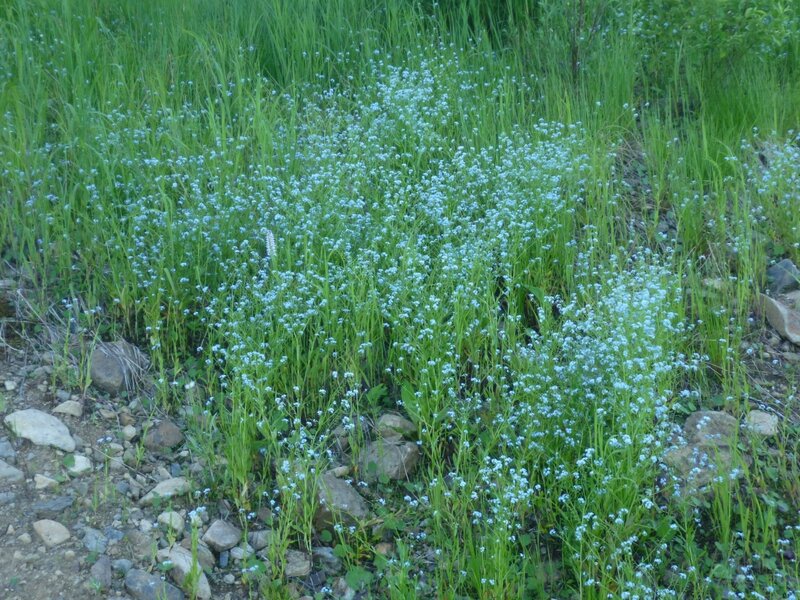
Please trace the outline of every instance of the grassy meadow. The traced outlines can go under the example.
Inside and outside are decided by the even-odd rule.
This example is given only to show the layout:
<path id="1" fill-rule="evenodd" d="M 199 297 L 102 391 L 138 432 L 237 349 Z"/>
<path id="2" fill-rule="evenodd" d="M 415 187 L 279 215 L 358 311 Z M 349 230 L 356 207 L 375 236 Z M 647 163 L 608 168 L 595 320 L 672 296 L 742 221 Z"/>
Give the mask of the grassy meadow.
<path id="1" fill-rule="evenodd" d="M 192 449 L 208 467 L 195 483 L 197 507 L 226 498 L 237 508 L 244 528 L 264 507 L 272 511 L 274 561 L 246 563 L 241 575 L 257 598 L 292 597 L 281 563 L 284 551 L 328 544 L 344 562 L 348 584 L 367 598 L 419 599 L 608 598 L 789 598 L 800 588 L 800 421 L 794 415 L 800 368 L 775 364 L 785 381 L 784 396 L 768 398 L 751 362 L 768 327 L 754 309 L 769 264 L 786 257 L 800 264 L 800 3 L 796 0 L 702 0 L 692 3 L 583 0 L 291 0 L 62 0 L 9 0 L 0 6 L 0 245 L 4 269 L 27 283 L 34 305 L 98 340 L 127 339 L 149 354 L 156 384 L 155 411 L 192 411 Z M 320 475 L 341 462 L 334 431 L 344 432 L 354 465 L 370 438 L 370 423 L 394 410 L 414 423 L 421 461 L 407 481 L 350 477 L 375 516 L 368 522 L 317 531 L 313 518 Z M 662 461 L 687 415 L 699 409 L 722 410 L 738 418 L 769 402 L 782 410 L 779 436 L 761 442 L 742 435 L 733 451 L 733 472 L 720 472 L 704 493 L 687 491 Z M 63 370 L 64 385 L 87 389 L 87 372 Z M 394 544 L 388 557 L 374 549 L 382 541 Z M 336 598 L 330 585 L 316 597 Z"/>

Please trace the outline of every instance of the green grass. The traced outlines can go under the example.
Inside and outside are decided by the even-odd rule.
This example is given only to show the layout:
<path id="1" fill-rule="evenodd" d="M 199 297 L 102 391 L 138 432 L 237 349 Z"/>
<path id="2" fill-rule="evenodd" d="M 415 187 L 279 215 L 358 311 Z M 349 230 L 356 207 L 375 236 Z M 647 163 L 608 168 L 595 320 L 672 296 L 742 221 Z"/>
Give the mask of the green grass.
<path id="1" fill-rule="evenodd" d="M 267 505 L 273 513 L 275 570 L 254 565 L 244 578 L 273 597 L 289 593 L 279 564 L 284 549 L 334 544 L 353 587 L 363 584 L 374 598 L 789 597 L 798 587 L 798 426 L 787 415 L 777 440 L 753 443 L 743 435 L 732 459 L 742 478 L 718 477 L 710 495 L 672 496 L 658 485 L 673 430 L 693 409 L 722 408 L 740 419 L 760 401 L 745 349 L 763 325 L 751 313 L 770 261 L 786 257 L 800 262 L 798 118 L 800 114 L 800 7 L 797 2 L 693 3 L 508 2 L 316 1 L 155 2 L 68 0 L 60 2 L 5 2 L 0 21 L 0 253 L 45 307 L 101 338 L 126 337 L 148 352 L 155 368 L 159 403 L 172 409 L 189 402 L 198 417 L 191 436 L 208 465 L 208 495 L 232 500 L 246 516 Z M 378 521 L 324 533 L 312 527 L 318 477 L 335 460 L 333 429 L 345 427 L 355 461 L 367 444 L 366 424 L 388 410 L 399 410 L 417 426 L 422 460 L 410 480 L 360 487 Z M 394 557 L 378 556 L 373 547 L 384 538 L 396 544 Z"/>

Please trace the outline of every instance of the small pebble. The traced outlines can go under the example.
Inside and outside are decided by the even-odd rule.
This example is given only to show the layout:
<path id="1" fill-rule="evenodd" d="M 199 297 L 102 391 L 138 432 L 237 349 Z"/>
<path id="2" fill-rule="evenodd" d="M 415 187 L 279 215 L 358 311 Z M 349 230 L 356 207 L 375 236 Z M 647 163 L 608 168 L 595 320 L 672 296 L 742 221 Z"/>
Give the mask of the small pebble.
<path id="1" fill-rule="evenodd" d="M 124 574 L 128 572 L 132 568 L 133 564 L 131 560 L 127 559 L 117 559 L 112 562 L 112 566 L 113 570 Z"/>
<path id="2" fill-rule="evenodd" d="M 159 524 L 178 534 L 182 533 L 184 528 L 184 519 L 177 511 L 165 511 L 160 514 L 157 519 Z"/>
<path id="3" fill-rule="evenodd" d="M 115 420 L 117 417 L 117 413 L 112 410 L 104 408 L 99 408 L 98 412 L 101 417 L 108 420 Z"/>
<path id="4" fill-rule="evenodd" d="M 392 543 L 385 542 L 381 542 L 375 545 L 375 552 L 380 555 L 385 556 L 390 556 L 394 551 L 394 547 Z"/>
<path id="5" fill-rule="evenodd" d="M 35 489 L 40 490 L 52 488 L 56 487 L 58 485 L 58 481 L 49 477 L 39 474 L 35 474 L 34 479 Z"/>
<path id="6" fill-rule="evenodd" d="M 254 551 L 253 547 L 248 544 L 244 547 L 238 546 L 231 549 L 230 552 L 230 556 L 236 561 L 242 561 L 245 557 L 254 555 Z"/>

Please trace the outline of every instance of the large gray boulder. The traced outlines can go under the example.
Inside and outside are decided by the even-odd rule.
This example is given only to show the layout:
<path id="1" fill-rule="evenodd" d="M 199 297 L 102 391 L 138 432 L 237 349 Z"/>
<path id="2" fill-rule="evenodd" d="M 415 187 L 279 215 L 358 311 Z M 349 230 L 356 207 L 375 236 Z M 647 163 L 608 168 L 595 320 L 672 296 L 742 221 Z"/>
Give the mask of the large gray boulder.
<path id="1" fill-rule="evenodd" d="M 360 520 L 368 518 L 370 514 L 365 500 L 358 493 L 352 485 L 345 481 L 336 477 L 332 474 L 328 473 L 322 476 L 318 490 L 318 497 L 319 505 L 314 518 L 316 529 L 321 530 L 332 525 L 337 521 L 347 525 L 355 524 Z"/>
<path id="2" fill-rule="evenodd" d="M 17 436 L 27 439 L 36 445 L 51 446 L 71 453 L 76 449 L 76 444 L 65 424 L 54 416 L 36 409 L 26 409 L 13 412 L 5 417 L 4 422 Z"/>
<path id="3" fill-rule="evenodd" d="M 393 480 L 405 480 L 413 473 L 419 461 L 420 453 L 417 444 L 410 442 L 405 442 L 400 439 L 378 439 L 368 444 L 360 460 L 360 472 L 363 479 L 368 482 L 373 482 L 383 477 L 387 477 Z"/>

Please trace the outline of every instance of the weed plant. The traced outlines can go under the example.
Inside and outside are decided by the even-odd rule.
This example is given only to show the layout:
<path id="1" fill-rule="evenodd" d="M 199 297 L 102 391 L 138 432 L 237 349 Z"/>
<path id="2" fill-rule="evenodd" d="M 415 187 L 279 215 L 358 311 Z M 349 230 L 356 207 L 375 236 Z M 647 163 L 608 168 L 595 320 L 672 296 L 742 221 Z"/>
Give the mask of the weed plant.
<path id="1" fill-rule="evenodd" d="M 770 260 L 800 260 L 799 13 L 798 2 L 507 2 L 417 2 L 397 0 L 122 2 L 16 0 L 0 7 L 0 253 L 47 307 L 55 302 L 66 320 L 106 338 L 123 335 L 148 351 L 157 374 L 159 400 L 166 409 L 189 403 L 196 412 L 194 440 L 209 466 L 206 494 L 234 501 L 245 522 L 269 507 L 274 533 L 269 565 L 250 563 L 241 578 L 271 598 L 287 593 L 281 563 L 284 549 L 334 544 L 350 585 L 378 598 L 786 598 L 799 588 L 798 426 L 787 412 L 777 441 L 739 441 L 730 472 L 720 471 L 709 494 L 693 493 L 665 472 L 663 460 L 686 413 L 720 407 L 740 419 L 759 398 L 745 363 L 749 337 L 762 326 L 751 312 Z M 317 532 L 312 525 L 320 474 L 338 460 L 334 430 L 343 427 L 355 458 L 364 450 L 369 422 L 387 410 L 400 411 L 416 425 L 422 464 L 407 482 L 354 483 L 369 501 L 375 522 Z M 382 538 L 394 541 L 395 553 L 386 558 L 373 549 Z M 334 597 L 331 581 L 317 596 Z"/>

